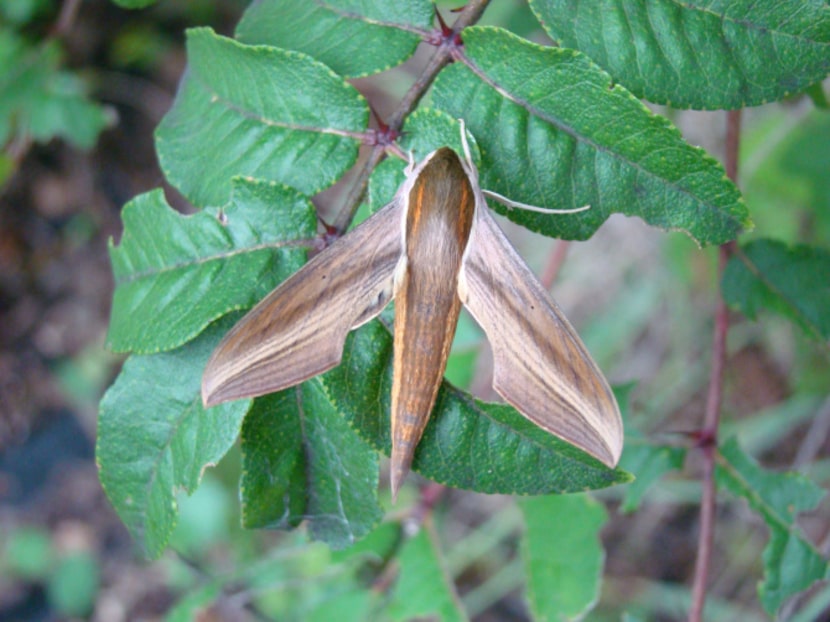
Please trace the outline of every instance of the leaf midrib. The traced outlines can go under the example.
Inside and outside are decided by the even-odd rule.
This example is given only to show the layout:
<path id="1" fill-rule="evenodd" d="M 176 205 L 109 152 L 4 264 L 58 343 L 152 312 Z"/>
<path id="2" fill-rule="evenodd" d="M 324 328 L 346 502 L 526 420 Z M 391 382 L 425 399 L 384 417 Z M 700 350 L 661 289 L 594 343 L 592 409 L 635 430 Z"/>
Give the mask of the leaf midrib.
<path id="1" fill-rule="evenodd" d="M 234 256 L 251 253 L 255 253 L 264 250 L 278 250 L 282 248 L 313 248 L 316 238 L 308 238 L 308 239 L 280 241 L 264 243 L 258 245 L 230 250 L 192 259 L 188 261 L 177 261 L 157 268 L 151 267 L 144 270 L 130 272 L 124 277 L 115 278 L 116 287 L 136 282 L 144 279 L 157 278 L 162 275 L 216 261 L 226 261 Z"/>

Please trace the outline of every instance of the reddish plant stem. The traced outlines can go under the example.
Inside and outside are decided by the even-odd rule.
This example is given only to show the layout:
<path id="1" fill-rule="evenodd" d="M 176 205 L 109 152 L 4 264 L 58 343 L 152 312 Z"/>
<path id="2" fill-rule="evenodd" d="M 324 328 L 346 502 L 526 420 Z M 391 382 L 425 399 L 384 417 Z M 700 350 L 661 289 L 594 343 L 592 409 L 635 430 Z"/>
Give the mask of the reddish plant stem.
<path id="1" fill-rule="evenodd" d="M 399 132 L 405 119 L 415 108 L 432 84 L 440 71 L 453 59 L 454 45 L 440 45 L 419 77 L 406 93 L 388 121 L 388 127 L 394 132 Z M 338 213 L 332 225 L 338 232 L 343 233 L 349 226 L 365 194 L 372 171 L 386 157 L 386 147 L 382 145 L 374 145 L 366 161 L 361 168 L 354 183 L 344 201 L 343 207 Z M 491 0 L 471 0 L 461 12 L 452 27 L 452 32 L 456 34 L 466 27 L 478 21 Z"/>
<path id="2" fill-rule="evenodd" d="M 739 152 L 741 124 L 741 110 L 727 111 L 727 123 L 725 141 L 725 167 L 727 175 L 733 182 L 737 183 Z"/>
<path id="3" fill-rule="evenodd" d="M 703 424 L 697 444 L 702 456 L 700 527 L 698 541 L 698 550 L 692 592 L 692 600 L 689 615 L 689 622 L 701 622 L 705 605 L 707 584 L 714 538 L 716 499 L 714 475 L 717 441 L 723 393 L 723 383 L 726 360 L 726 345 L 729 326 L 729 313 L 718 286 L 718 297 L 716 305 L 709 385 Z M 725 145 L 725 166 L 727 174 L 733 182 L 737 182 L 741 111 L 728 111 Z M 735 244 L 732 240 L 719 248 L 718 283 L 721 279 L 727 263 L 734 250 Z"/>
<path id="4" fill-rule="evenodd" d="M 430 482 L 421 488 L 419 501 L 405 514 L 401 515 L 402 535 L 397 545 L 398 552 L 406 541 L 416 536 L 424 526 L 425 522 L 429 519 L 435 506 L 439 503 L 448 490 L 444 485 L 436 482 Z M 384 563 L 384 568 L 380 571 L 372 585 L 372 590 L 379 594 L 385 594 L 389 592 L 397 579 L 399 572 L 399 565 L 391 562 L 397 557 L 397 553 L 387 557 Z"/>
<path id="5" fill-rule="evenodd" d="M 60 13 L 56 22 L 53 27 L 52 35 L 58 37 L 66 37 L 74 24 L 82 0 L 64 0 L 61 6 Z"/>
<path id="6" fill-rule="evenodd" d="M 566 258 L 570 243 L 566 240 L 558 240 L 555 244 L 551 252 L 540 278 L 540 282 L 546 290 L 550 290 L 557 277 L 560 270 Z"/>
<path id="7" fill-rule="evenodd" d="M 430 482 L 421 488 L 419 502 L 412 509 L 410 513 L 408 527 L 416 533 L 421 527 L 434 508 L 441 500 L 448 490 L 445 485 L 435 482 Z"/>

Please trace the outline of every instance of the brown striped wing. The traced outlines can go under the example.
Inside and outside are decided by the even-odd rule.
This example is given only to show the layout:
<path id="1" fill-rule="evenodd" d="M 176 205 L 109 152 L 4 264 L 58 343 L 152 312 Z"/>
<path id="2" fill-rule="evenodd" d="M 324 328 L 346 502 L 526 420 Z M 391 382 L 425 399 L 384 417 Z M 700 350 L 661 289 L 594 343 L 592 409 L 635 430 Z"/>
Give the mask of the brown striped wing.
<path id="1" fill-rule="evenodd" d="M 495 364 L 493 386 L 500 395 L 530 420 L 549 432 L 575 445 L 609 466 L 615 466 L 622 450 L 623 432 L 619 409 L 610 387 L 572 326 L 509 242 L 489 212 L 482 196 L 476 204 L 476 215 L 467 256 L 460 275 L 459 293 L 465 305 L 484 330 L 492 347 Z"/>
<path id="2" fill-rule="evenodd" d="M 229 400 L 259 396 L 292 386 L 330 369 L 340 362 L 345 339 L 349 331 L 378 315 L 392 298 L 394 274 L 403 252 L 402 227 L 403 204 L 398 198 L 324 250 L 268 295 L 235 325 L 213 352 L 203 375 L 202 394 L 204 403 L 209 406 Z"/>

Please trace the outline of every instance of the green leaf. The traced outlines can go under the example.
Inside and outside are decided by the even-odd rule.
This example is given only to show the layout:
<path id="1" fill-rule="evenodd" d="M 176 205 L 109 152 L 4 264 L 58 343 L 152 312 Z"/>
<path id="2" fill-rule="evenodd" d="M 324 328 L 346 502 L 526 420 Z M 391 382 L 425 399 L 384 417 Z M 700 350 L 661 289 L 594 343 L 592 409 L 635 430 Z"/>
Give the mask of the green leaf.
<path id="1" fill-rule="evenodd" d="M 334 560 L 330 548 L 321 544 L 308 545 L 299 538 L 284 539 L 280 546 L 269 554 L 260 554 L 256 559 L 234 564 L 230 571 L 212 580 L 203 578 L 195 589 L 172 609 L 165 619 L 171 622 L 188 622 L 205 617 L 206 610 L 217 605 L 222 608 L 228 586 L 233 585 L 253 599 L 254 607 L 267 613 L 267 619 L 312 622 L 327 622 L 333 620 L 348 622 L 360 622 L 371 619 L 372 606 L 376 608 L 380 594 L 361 582 L 355 572 L 356 564 L 341 564 Z"/>
<path id="2" fill-rule="evenodd" d="M 200 395 L 201 375 L 209 355 L 234 318 L 217 323 L 192 342 L 174 351 L 152 355 L 135 355 L 127 359 L 119 376 L 104 396 L 100 406 L 96 455 L 101 483 L 119 516 L 150 557 L 157 557 L 165 547 L 176 522 L 177 510 L 176 495 L 182 489 L 191 494 L 196 488 L 205 468 L 218 462 L 237 438 L 242 420 L 250 405 L 250 400 L 241 400 L 204 410 Z"/>
<path id="3" fill-rule="evenodd" d="M 327 67 L 304 54 L 265 46 L 247 46 L 214 34 L 209 28 L 187 31 L 188 68 L 173 106 L 155 133 L 159 160 L 167 178 L 197 206 L 222 205 L 229 199 L 232 177 L 242 175 L 285 183 L 311 196 L 334 182 L 356 161 L 359 139 L 368 122 L 368 107 L 362 96 Z"/>
<path id="4" fill-rule="evenodd" d="M 790 110 L 782 106 L 771 108 L 764 122 L 754 125 L 741 137 L 742 153 L 740 167 L 743 192 L 759 232 L 774 232 L 776 239 L 789 243 L 795 242 L 825 244 L 830 237 L 830 210 L 826 209 L 827 198 L 830 194 L 830 181 L 826 164 L 830 159 L 830 114 L 820 110 L 812 110 L 803 115 L 793 116 Z"/>
<path id="5" fill-rule="evenodd" d="M 616 0 L 531 0 L 530 4 L 548 34 L 563 46 L 583 51 L 639 97 L 678 108 L 735 109 L 779 100 L 823 79 L 830 71 L 830 11 L 825 0 L 781 0 L 691 3 L 666 0 L 627 3 Z"/>
<path id="6" fill-rule="evenodd" d="M 370 612 L 380 596 L 366 585 L 362 585 L 356 576 L 355 566 L 347 564 L 337 566 L 332 563 L 332 550 L 321 544 L 294 548 L 292 553 L 273 556 L 271 562 L 263 565 L 262 571 L 249 574 L 249 583 L 253 589 L 265 593 L 270 591 L 278 598 L 270 601 L 278 606 L 268 608 L 269 618 L 276 620 L 298 620 L 313 622 L 327 622 L 331 620 L 358 621 L 371 619 Z"/>
<path id="7" fill-rule="evenodd" d="M 348 549 L 332 552 L 332 563 L 342 563 L 353 560 L 373 566 L 376 570 L 382 570 L 399 548 L 403 538 L 403 528 L 400 522 L 394 521 L 388 521 L 380 524 L 364 538 Z"/>
<path id="8" fill-rule="evenodd" d="M 169 541 L 169 546 L 184 557 L 195 558 L 208 553 L 213 547 L 226 541 L 229 535 L 230 517 L 236 514 L 236 499 L 232 491 L 215 474 L 207 472 L 194 492 L 191 496 L 178 495 L 179 510 L 177 524 Z"/>
<path id="9" fill-rule="evenodd" d="M 764 567 L 764 577 L 759 586 L 760 600 L 767 613 L 772 614 L 791 596 L 807 588 L 816 581 L 829 577 L 827 562 L 807 539 L 794 521 L 799 513 L 814 509 L 825 494 L 823 490 L 798 473 L 775 473 L 764 470 L 750 457 L 743 452 L 734 438 L 726 442 L 721 449 L 716 474 L 718 484 L 744 500 L 763 518 L 770 531 L 770 540 L 763 553 Z"/>
<path id="10" fill-rule="evenodd" d="M 620 467 L 633 474 L 636 479 L 626 487 L 624 497 L 620 509 L 621 513 L 629 513 L 638 509 L 647 490 L 666 473 L 682 468 L 686 453 L 685 448 L 651 444 L 647 442 L 641 436 L 633 434 L 627 434 L 624 450 L 620 462 Z"/>
<path id="11" fill-rule="evenodd" d="M 796 323 L 809 335 L 822 341 L 830 338 L 830 252 L 823 249 L 802 245 L 789 246 L 773 240 L 761 239 L 749 243 L 730 259 L 723 276 L 722 286 L 725 302 L 752 319 L 756 318 L 759 310 L 764 309 L 783 315 Z"/>
<path id="12" fill-rule="evenodd" d="M 75 551 L 60 559 L 53 573 L 49 578 L 47 588 L 48 600 L 57 613 L 68 618 L 85 618 L 91 614 L 96 602 L 99 589 L 101 569 L 98 562 L 90 551 Z"/>
<path id="13" fill-rule="evenodd" d="M 380 72 L 403 62 L 413 54 L 424 33 L 428 32 L 434 18 L 433 4 L 427 0 L 411 0 L 407 2 L 381 2 L 369 3 L 358 0 L 315 0 L 303 2 L 292 0 L 264 0 L 250 5 L 236 29 L 237 38 L 244 43 L 270 45 L 303 52 L 326 64 L 339 74 L 353 78 Z"/>
<path id="14" fill-rule="evenodd" d="M 828 99 L 826 94 L 823 89 L 823 82 L 821 81 L 813 84 L 805 90 L 805 94 L 811 99 L 813 105 L 816 109 L 825 110 L 830 109 L 830 102 Z"/>
<path id="15" fill-rule="evenodd" d="M 22 526 L 12 530 L 7 528 L 4 532 L 4 540 L 0 555 L 0 563 L 9 579 L 21 578 L 29 582 L 41 582 L 46 579 L 54 566 L 55 552 L 49 532 L 39 527 L 29 526 Z"/>
<path id="16" fill-rule="evenodd" d="M 631 477 L 623 471 L 609 469 L 577 448 L 554 437 L 526 419 L 511 406 L 481 402 L 461 392 L 445 382 L 439 392 L 433 414 L 415 453 L 413 469 L 426 477 L 453 487 L 488 493 L 511 494 L 541 494 L 553 492 L 572 492 L 604 487 L 629 481 Z M 389 433 L 390 394 L 392 381 L 392 340 L 386 328 L 378 322 L 372 322 L 349 334 L 346 342 L 341 365 L 321 376 L 331 401 L 363 438 L 378 450 L 388 454 L 391 443 Z"/>
<path id="17" fill-rule="evenodd" d="M 311 534 L 337 550 L 350 546 L 369 532 L 383 515 L 377 501 L 378 475 L 377 454 L 356 435 L 327 400 L 319 380 L 313 379 L 294 388 L 258 399 L 245 421 L 242 432 L 243 472 L 241 487 L 244 527 L 295 528 L 302 520 L 307 520 Z"/>
<path id="18" fill-rule="evenodd" d="M 442 565 L 439 547 L 430 527 L 426 523 L 418 533 L 403 544 L 397 559 L 400 569 L 393 593 L 393 599 L 388 608 L 388 617 L 393 620 L 436 619 L 445 622 L 461 621 L 467 619 L 458 600 L 453 584 Z"/>
<path id="19" fill-rule="evenodd" d="M 197 588 L 193 590 L 184 596 L 173 606 L 168 609 L 164 618 L 165 622 L 191 622 L 196 620 L 218 600 L 222 597 L 224 584 L 218 580 L 214 580 L 209 582 L 200 584 Z"/>
<path id="20" fill-rule="evenodd" d="M 110 255 L 116 285 L 107 343 L 112 350 L 146 353 L 172 349 L 193 338 L 215 319 L 233 310 L 250 307 L 305 262 L 305 250 L 297 245 L 297 240 L 312 240 L 316 234 L 316 212 L 308 200 L 292 189 L 272 183 L 235 179 L 232 200 L 221 212 L 222 219 L 212 210 L 185 217 L 168 206 L 161 191 L 157 190 L 135 198 L 123 208 L 124 233 L 118 246 L 110 244 Z"/>
<path id="21" fill-rule="evenodd" d="M 290 619 L 301 620 L 309 622 L 330 622 L 334 620 L 341 622 L 364 622 L 373 618 L 373 613 L 379 608 L 377 603 L 381 598 L 380 594 L 362 586 L 350 585 L 345 586 L 329 581 L 329 585 L 323 586 L 328 589 L 324 596 L 318 598 L 313 609 L 309 612 L 308 607 L 300 608 L 301 614 Z M 304 600 L 301 595 L 297 600 Z"/>
<path id="22" fill-rule="evenodd" d="M 443 146 L 450 147 L 463 157 L 464 151 L 461 136 L 459 119 L 448 114 L 444 111 L 434 108 L 422 107 L 408 116 L 401 132 L 402 136 L 397 143 L 405 153 L 411 154 L 417 163 L 433 151 Z M 480 155 L 475 138 L 467 131 L 468 144 L 474 163 L 478 164 L 480 160 Z"/>
<path id="23" fill-rule="evenodd" d="M 44 14 L 48 14 L 53 8 L 48 2 L 48 0 L 17 0 L 14 2 L 8 2 L 0 3 L 0 21 L 4 20 L 8 23 L 18 26 L 24 25 L 35 18 Z"/>
<path id="24" fill-rule="evenodd" d="M 614 86 L 610 77 L 582 54 L 571 50 L 538 46 L 499 29 L 475 27 L 463 30 L 466 64 L 458 61 L 441 72 L 434 86 L 434 103 L 456 117 L 464 117 L 482 152 L 481 185 L 516 201 L 539 206 L 570 208 L 590 205 L 592 209 L 573 215 L 547 215 L 493 205 L 495 209 L 522 225 L 546 235 L 570 239 L 587 239 L 614 211 L 641 218 L 649 224 L 666 229 L 683 231 L 701 244 L 723 243 L 734 238 L 749 222 L 747 210 L 735 185 L 726 178 L 723 167 L 701 149 L 689 145 L 665 118 L 655 115 L 621 86 Z"/>
<path id="25" fill-rule="evenodd" d="M 15 159 L 5 153 L 0 153 L 0 190 L 6 182 L 10 178 L 16 167 Z"/>
<path id="26" fill-rule="evenodd" d="M 604 506 L 589 495 L 566 495 L 543 496 L 519 500 L 526 527 L 521 542 L 521 551 L 527 577 L 527 599 L 534 620 L 580 620 L 595 604 L 598 598 L 605 554 L 598 534 L 608 518 Z"/>
<path id="27" fill-rule="evenodd" d="M 101 107 L 93 103 L 87 98 L 84 84 L 76 75 L 60 70 L 61 52 L 56 42 L 52 40 L 40 45 L 32 45 L 9 30 L 0 30 L 0 67 L 5 68 L 0 77 L 0 145 L 15 139 L 30 138 L 44 143 L 56 137 L 62 138 L 82 149 L 90 149 L 95 143 L 100 132 L 106 124 L 107 116 Z"/>

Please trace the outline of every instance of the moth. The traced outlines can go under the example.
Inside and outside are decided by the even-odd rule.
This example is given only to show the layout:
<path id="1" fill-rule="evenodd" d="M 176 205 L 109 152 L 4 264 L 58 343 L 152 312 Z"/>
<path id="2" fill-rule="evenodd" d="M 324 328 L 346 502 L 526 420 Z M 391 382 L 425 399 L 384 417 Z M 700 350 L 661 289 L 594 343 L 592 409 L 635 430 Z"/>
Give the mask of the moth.
<path id="1" fill-rule="evenodd" d="M 463 159 L 447 146 L 435 150 L 415 166 L 411 161 L 404 181 L 392 201 L 352 231 L 338 239 L 268 295 L 232 328 L 210 357 L 202 379 L 202 399 L 206 406 L 244 397 L 254 397 L 288 388 L 339 365 L 347 333 L 379 315 L 390 300 L 395 299 L 393 386 L 391 396 L 391 487 L 394 498 L 408 472 L 442 381 L 461 306 L 465 306 L 484 331 L 492 347 L 494 362 L 493 388 L 534 424 L 587 452 L 609 467 L 615 466 L 622 450 L 623 432 L 619 408 L 607 382 L 568 320 L 514 249 L 489 212 L 468 147 L 462 123 Z"/>

